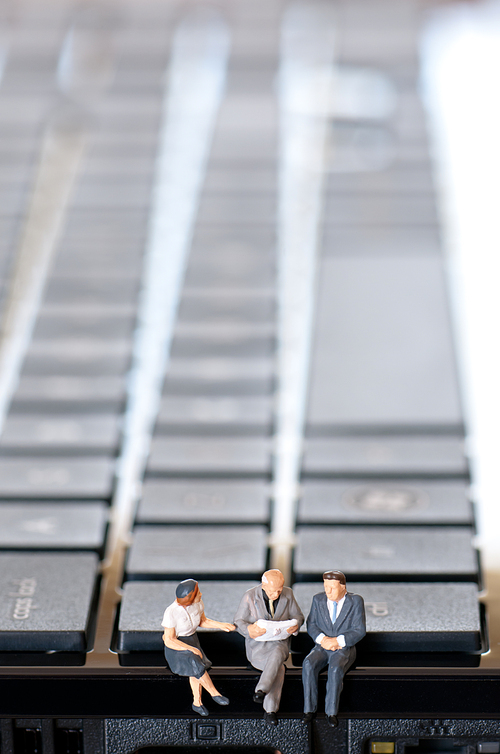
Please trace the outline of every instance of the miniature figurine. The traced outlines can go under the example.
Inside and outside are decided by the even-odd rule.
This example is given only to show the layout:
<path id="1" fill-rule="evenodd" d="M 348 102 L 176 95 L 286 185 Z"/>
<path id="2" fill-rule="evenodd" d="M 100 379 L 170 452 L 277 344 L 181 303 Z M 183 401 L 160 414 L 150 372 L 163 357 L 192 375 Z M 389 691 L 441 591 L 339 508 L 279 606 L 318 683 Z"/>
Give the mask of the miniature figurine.
<path id="1" fill-rule="evenodd" d="M 206 689 L 217 704 L 226 706 L 230 701 L 217 691 L 207 671 L 212 666 L 201 647 L 196 632 L 197 627 L 217 628 L 227 632 L 234 631 L 236 627 L 232 624 L 220 622 L 206 618 L 202 599 L 202 594 L 197 582 L 191 578 L 180 582 L 176 589 L 176 600 L 165 610 L 162 622 L 165 658 L 172 672 L 182 676 L 188 676 L 193 696 L 192 710 L 202 716 L 208 716 L 208 710 L 202 703 L 202 688 Z"/>
<path id="2" fill-rule="evenodd" d="M 318 695 L 318 677 L 321 670 L 328 666 L 325 710 L 329 723 L 333 728 L 338 725 L 337 713 L 344 675 L 355 660 L 356 654 L 355 644 L 366 635 L 366 621 L 363 597 L 346 591 L 346 576 L 341 571 L 328 571 L 323 574 L 324 592 L 315 595 L 307 621 L 307 631 L 315 642 L 315 646 L 303 661 L 302 678 L 304 690 L 304 710 L 303 723 L 309 723 L 316 714 Z"/>
<path id="3" fill-rule="evenodd" d="M 284 575 L 277 568 L 264 572 L 261 585 L 250 589 L 244 594 L 234 619 L 238 632 L 244 636 L 247 657 L 252 666 L 262 671 L 253 696 L 253 702 L 263 703 L 265 721 L 271 725 L 277 725 L 277 716 L 285 673 L 285 663 L 289 655 L 290 636 L 296 633 L 304 621 L 304 617 L 290 588 L 284 586 Z M 276 625 L 281 631 L 275 637 L 269 629 L 269 621 L 281 623 L 288 621 L 288 625 Z"/>

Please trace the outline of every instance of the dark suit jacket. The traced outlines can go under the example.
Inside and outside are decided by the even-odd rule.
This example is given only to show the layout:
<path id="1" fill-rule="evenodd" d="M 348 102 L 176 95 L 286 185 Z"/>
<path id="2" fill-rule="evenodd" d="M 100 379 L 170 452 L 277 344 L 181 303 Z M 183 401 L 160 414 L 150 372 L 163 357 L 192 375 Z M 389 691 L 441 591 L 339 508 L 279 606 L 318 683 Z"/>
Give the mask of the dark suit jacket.
<path id="1" fill-rule="evenodd" d="M 348 648 L 352 647 L 366 635 L 366 622 L 363 597 L 349 592 L 346 593 L 343 607 L 336 621 L 333 625 L 328 611 L 326 593 L 323 592 L 314 596 L 310 612 L 307 621 L 307 631 L 314 641 L 321 632 L 330 637 L 343 635 Z"/>

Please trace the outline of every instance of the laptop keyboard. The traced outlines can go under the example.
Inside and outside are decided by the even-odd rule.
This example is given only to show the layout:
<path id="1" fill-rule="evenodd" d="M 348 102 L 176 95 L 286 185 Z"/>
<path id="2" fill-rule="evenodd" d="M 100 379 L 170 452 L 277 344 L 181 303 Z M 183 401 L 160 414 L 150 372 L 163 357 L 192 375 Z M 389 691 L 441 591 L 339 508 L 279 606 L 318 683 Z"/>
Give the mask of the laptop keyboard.
<path id="1" fill-rule="evenodd" d="M 359 649 L 358 668 L 475 667 L 488 646 L 478 594 L 482 586 L 458 388 L 424 110 L 418 95 L 418 8 L 413 2 L 334 3 L 222 2 L 216 8 L 151 1 L 81 5 L 25 1 L 5 23 L 9 40 L 0 86 L 1 312 L 5 336 L 0 353 L 0 584 L 0 663 L 11 678 L 19 668 L 100 675 L 143 668 L 145 678 L 171 677 L 163 660 L 160 620 L 179 579 L 199 578 L 208 616 L 230 622 L 243 593 L 270 567 L 281 567 L 305 613 L 327 567 L 345 571 L 350 590 L 365 596 L 369 633 Z M 242 637 L 204 630 L 200 638 L 216 670 L 249 676 Z M 22 713 L 24 722 L 1 735 L 33 752 L 46 733 L 35 712 Z M 81 751 L 82 722 L 55 730 L 63 752 Z M 300 664 L 310 645 L 304 629 L 294 640 L 288 676 L 300 680 Z"/>

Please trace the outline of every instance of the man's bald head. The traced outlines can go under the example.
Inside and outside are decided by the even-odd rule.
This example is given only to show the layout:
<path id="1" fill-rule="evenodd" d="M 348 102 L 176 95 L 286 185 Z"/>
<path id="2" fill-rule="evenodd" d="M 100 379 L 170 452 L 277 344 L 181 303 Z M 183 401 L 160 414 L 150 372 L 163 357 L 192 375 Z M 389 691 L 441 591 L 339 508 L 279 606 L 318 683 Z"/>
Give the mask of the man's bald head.
<path id="1" fill-rule="evenodd" d="M 272 569 L 265 572 L 262 577 L 262 587 L 267 596 L 271 600 L 276 600 L 280 595 L 284 585 L 284 575 L 277 569 Z"/>

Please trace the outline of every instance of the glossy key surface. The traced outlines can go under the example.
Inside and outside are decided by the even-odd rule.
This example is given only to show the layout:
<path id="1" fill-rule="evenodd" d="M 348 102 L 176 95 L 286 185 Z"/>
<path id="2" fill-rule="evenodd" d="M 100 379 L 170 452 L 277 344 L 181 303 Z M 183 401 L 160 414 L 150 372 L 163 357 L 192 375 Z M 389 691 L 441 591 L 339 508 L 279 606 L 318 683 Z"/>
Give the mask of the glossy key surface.
<path id="1" fill-rule="evenodd" d="M 182 527 L 181 526 L 137 526 L 134 531 L 133 540 L 129 554 L 126 569 L 129 578 L 134 579 L 162 578 L 177 579 L 204 577 L 259 578 L 265 569 L 267 553 L 266 530 L 261 526 L 198 526 Z"/>
<path id="2" fill-rule="evenodd" d="M 24 503 L 18 502 L 14 503 L 0 502 L 0 549 L 21 549 L 28 550 L 49 549 L 101 550 L 104 544 L 105 531 L 109 509 L 105 503 L 89 502 L 83 504 L 75 502 L 46 503 L 42 502 Z"/>
<path id="3" fill-rule="evenodd" d="M 97 573 L 98 558 L 92 554 L 12 554 L 0 553 L 0 589 L 2 597 L 0 611 L 0 652 L 79 652 L 86 651 L 88 626 L 91 618 L 91 605 Z"/>
<path id="4" fill-rule="evenodd" d="M 294 563 L 295 570 L 304 581 L 307 574 L 321 575 L 325 569 L 325 562 L 335 562 L 337 568 L 350 577 L 376 578 L 390 580 L 391 576 L 418 580 L 423 579 L 472 580 L 477 578 L 478 568 L 477 555 L 472 546 L 472 530 L 462 527 L 415 527 L 361 526 L 357 527 L 335 526 L 302 526 L 297 528 L 297 544 Z"/>
<path id="5" fill-rule="evenodd" d="M 175 523 L 265 523 L 269 517 L 269 505 L 270 487 L 261 481 L 196 480 L 180 481 L 150 479 L 145 481 L 142 491 L 142 497 L 135 520 L 139 523 L 160 523 L 164 524 Z"/>
<path id="6" fill-rule="evenodd" d="M 473 525 L 473 516 L 466 483 L 459 481 L 432 481 L 422 480 L 386 481 L 381 479 L 361 481 L 319 481 L 307 480 L 302 487 L 302 496 L 299 503 L 298 520 L 303 523 L 355 524 L 446 524 Z"/>

